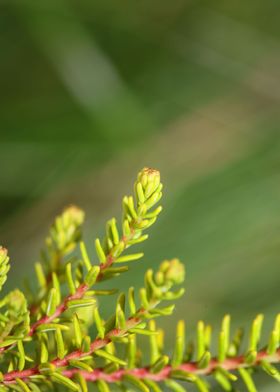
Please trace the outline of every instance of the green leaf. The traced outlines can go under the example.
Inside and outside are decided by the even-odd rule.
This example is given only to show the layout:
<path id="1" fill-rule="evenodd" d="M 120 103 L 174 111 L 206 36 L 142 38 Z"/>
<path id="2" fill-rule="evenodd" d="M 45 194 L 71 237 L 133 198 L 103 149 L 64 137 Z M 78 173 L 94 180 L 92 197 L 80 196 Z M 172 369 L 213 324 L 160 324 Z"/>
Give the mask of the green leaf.
<path id="1" fill-rule="evenodd" d="M 101 264 L 104 264 L 106 261 L 106 256 L 104 251 L 102 247 L 99 239 L 97 238 L 95 241 L 95 246 L 97 255 Z"/>
<path id="2" fill-rule="evenodd" d="M 128 293 L 128 302 L 130 310 L 130 314 L 133 315 L 136 313 L 136 306 L 134 296 L 134 288 L 132 287 L 130 287 Z"/>
<path id="3" fill-rule="evenodd" d="M 205 381 L 198 377 L 197 377 L 195 381 L 195 384 L 199 391 L 202 392 L 208 392 L 209 390 L 208 386 Z"/>
<path id="4" fill-rule="evenodd" d="M 187 372 L 183 370 L 179 369 L 173 369 L 170 374 L 172 378 L 178 379 L 184 381 L 191 382 L 195 382 L 197 378 L 193 373 Z"/>
<path id="5" fill-rule="evenodd" d="M 87 294 L 97 296 L 102 296 L 113 295 L 117 293 L 119 291 L 116 289 L 109 289 L 105 290 L 91 290 L 86 293 Z"/>
<path id="6" fill-rule="evenodd" d="M 280 312 L 276 317 L 275 319 L 274 328 L 275 331 L 278 331 L 278 344 L 280 340 Z"/>
<path id="7" fill-rule="evenodd" d="M 249 345 L 248 350 L 255 351 L 253 350 L 257 350 L 257 348 L 260 338 L 262 325 L 264 316 L 261 314 L 259 314 L 255 319 L 252 324 L 250 334 Z"/>
<path id="8" fill-rule="evenodd" d="M 104 380 L 100 379 L 101 380 L 97 380 L 96 384 L 98 388 L 98 391 L 103 392 L 110 392 L 110 390 L 107 383 Z"/>
<path id="9" fill-rule="evenodd" d="M 96 306 L 93 311 L 94 322 L 95 322 L 98 333 L 98 336 L 102 339 L 104 338 L 105 334 L 105 328 L 103 324 L 103 322 L 100 316 L 98 308 Z"/>
<path id="10" fill-rule="evenodd" d="M 139 293 L 141 304 L 144 309 L 148 309 L 150 306 L 147 296 L 147 294 L 145 288 L 141 288 L 139 291 Z"/>
<path id="11" fill-rule="evenodd" d="M 152 373 L 159 373 L 169 362 L 169 357 L 165 355 L 162 355 L 164 356 L 160 356 L 151 366 L 150 369 Z"/>
<path id="12" fill-rule="evenodd" d="M 34 383 L 29 383 L 29 386 L 32 392 L 41 392 L 40 388 Z"/>
<path id="13" fill-rule="evenodd" d="M 73 315 L 73 319 L 74 335 L 75 343 L 78 348 L 80 348 L 82 343 L 82 333 L 80 323 L 80 321 L 78 317 L 77 313 L 74 313 Z"/>
<path id="14" fill-rule="evenodd" d="M 36 264 L 35 262 L 35 270 L 37 277 L 39 285 L 41 288 L 45 288 L 47 286 L 47 282 L 44 271 L 43 272 L 43 267 L 41 263 L 37 262 Z"/>
<path id="15" fill-rule="evenodd" d="M 46 343 L 45 339 L 42 339 L 40 343 L 40 359 L 41 363 L 44 363 L 48 361 L 48 352 L 47 341 Z"/>
<path id="16" fill-rule="evenodd" d="M 72 267 L 70 261 L 66 266 L 66 277 L 70 293 L 71 294 L 73 295 L 76 291 L 76 287 L 72 276 Z"/>
<path id="17" fill-rule="evenodd" d="M 72 359 L 68 361 L 71 366 L 78 369 L 84 370 L 90 372 L 94 371 L 93 370 L 93 368 L 89 365 L 86 363 L 85 362 L 73 359 Z"/>
<path id="18" fill-rule="evenodd" d="M 180 288 L 180 289 L 173 292 L 170 291 L 163 294 L 161 298 L 164 300 L 173 300 L 171 301 L 178 299 L 182 297 L 185 292 L 185 290 L 184 288 Z"/>
<path id="19" fill-rule="evenodd" d="M 280 374 L 277 368 L 268 362 L 269 361 L 262 360 L 260 364 L 261 364 L 261 366 L 266 373 L 271 376 L 279 382 L 280 382 Z"/>
<path id="20" fill-rule="evenodd" d="M 236 332 L 231 343 L 230 343 L 228 351 L 228 355 L 229 357 L 233 357 L 237 355 L 239 351 L 242 342 L 243 334 L 243 329 L 239 328 Z"/>
<path id="21" fill-rule="evenodd" d="M 158 384 L 152 380 L 148 379 L 146 379 L 142 381 L 144 381 L 144 382 L 152 392 L 162 392 L 162 391 Z"/>
<path id="22" fill-rule="evenodd" d="M 176 339 L 175 346 L 171 363 L 172 367 L 176 367 L 181 364 L 183 360 L 183 356 L 185 348 L 185 324 L 183 320 L 180 320 L 177 325 Z"/>
<path id="23" fill-rule="evenodd" d="M 157 339 L 157 335 L 156 324 L 154 320 L 151 320 L 149 323 L 149 331 L 152 332 L 149 339 L 150 345 L 150 362 L 152 365 L 157 361 L 160 356 L 160 354 Z"/>
<path id="24" fill-rule="evenodd" d="M 16 381 L 18 385 L 21 389 L 24 392 L 31 392 L 31 391 L 28 386 L 24 381 L 19 378 L 16 378 Z"/>
<path id="25" fill-rule="evenodd" d="M 225 369 L 221 366 L 218 366 L 216 369 L 216 371 L 224 375 L 224 377 L 225 377 L 229 380 L 234 382 L 238 380 L 238 378 L 235 374 L 231 373 Z"/>
<path id="26" fill-rule="evenodd" d="M 55 382 L 68 388 L 73 391 L 79 391 L 79 386 L 74 382 L 68 378 L 59 373 L 53 373 L 51 376 L 51 377 Z"/>
<path id="27" fill-rule="evenodd" d="M 50 316 L 55 312 L 58 301 L 57 295 L 57 291 L 56 288 L 51 288 L 48 295 L 47 304 L 46 312 L 47 316 Z"/>
<path id="28" fill-rule="evenodd" d="M 77 381 L 80 387 L 81 392 L 88 392 L 87 382 L 86 381 L 84 377 L 79 373 L 78 372 L 75 376 L 75 381 Z"/>
<path id="29" fill-rule="evenodd" d="M 138 217 L 134 206 L 134 201 L 132 196 L 131 196 L 124 198 L 124 203 L 126 203 L 126 205 L 132 218 L 135 220 L 137 220 Z"/>
<path id="30" fill-rule="evenodd" d="M 209 363 L 211 359 L 211 353 L 209 351 L 205 351 L 200 359 L 198 363 L 198 367 L 199 369 L 203 369 L 207 367 L 208 367 Z"/>
<path id="31" fill-rule="evenodd" d="M 257 392 L 257 390 L 254 383 L 252 378 L 249 372 L 244 368 L 239 368 L 238 370 L 240 374 L 242 379 L 248 390 L 248 392 Z"/>
<path id="32" fill-rule="evenodd" d="M 43 332 L 56 331 L 58 329 L 66 331 L 69 330 L 69 327 L 65 325 L 61 324 L 51 323 L 45 323 L 47 324 L 43 324 L 39 325 L 36 329 L 36 332 L 42 333 Z"/>
<path id="33" fill-rule="evenodd" d="M 100 267 L 98 266 L 93 266 L 88 272 L 85 278 L 85 284 L 90 287 L 94 285 L 97 279 L 100 272 Z"/>
<path id="34" fill-rule="evenodd" d="M 92 298 L 88 298 L 84 299 L 80 299 L 70 300 L 67 302 L 67 308 L 70 309 L 86 307 L 91 306 L 95 306 L 96 304 L 96 299 Z"/>
<path id="35" fill-rule="evenodd" d="M 118 364 L 122 366 L 126 366 L 126 362 L 105 351 L 103 350 L 97 350 L 93 353 L 99 357 L 103 358 Z"/>
<path id="36" fill-rule="evenodd" d="M 232 387 L 231 383 L 227 377 L 221 372 L 218 370 L 217 370 L 213 373 L 214 375 L 214 377 L 218 383 L 223 389 L 223 390 L 228 391 L 232 391 Z"/>
<path id="37" fill-rule="evenodd" d="M 118 371 L 119 369 L 119 365 L 115 363 L 109 362 L 110 363 L 106 363 L 108 364 L 103 368 L 105 373 L 108 374 L 110 374 Z"/>
<path id="38" fill-rule="evenodd" d="M 115 218 L 112 218 L 110 222 L 110 225 L 112 237 L 114 245 L 117 245 L 119 242 L 119 235 L 117 227 L 116 220 Z"/>
<path id="39" fill-rule="evenodd" d="M 204 331 L 204 341 L 205 349 L 209 349 L 211 345 L 212 332 L 212 328 L 211 325 L 206 325 Z"/>
<path id="40" fill-rule="evenodd" d="M 131 384 L 135 387 L 139 389 L 140 391 L 145 392 L 149 392 L 149 388 L 145 385 L 145 383 L 136 377 L 130 374 L 125 374 L 123 378 L 123 380 Z"/>
<path id="41" fill-rule="evenodd" d="M 137 199 L 140 204 L 146 203 L 145 202 L 146 198 L 145 197 L 142 185 L 140 182 L 137 182 L 135 186 L 136 194 Z"/>
<path id="42" fill-rule="evenodd" d="M 150 235 L 146 234 L 144 235 L 143 235 L 138 238 L 129 240 L 128 243 L 130 245 L 138 244 L 143 242 L 149 238 L 149 236 Z"/>
<path id="43" fill-rule="evenodd" d="M 197 360 L 199 361 L 203 355 L 205 350 L 205 343 L 204 338 L 205 326 L 203 322 L 204 321 L 199 321 L 197 325 Z"/>
<path id="44" fill-rule="evenodd" d="M 23 344 L 22 340 L 20 340 L 17 342 L 17 346 L 19 354 L 19 360 L 18 367 L 20 371 L 24 369 L 25 363 L 25 353 Z"/>
<path id="45" fill-rule="evenodd" d="M 0 291 L 7 279 L 7 275 L 10 268 L 9 259 L 7 249 L 6 249 L 1 246 L 0 247 Z"/>
<path id="46" fill-rule="evenodd" d="M 128 360 L 128 369 L 132 369 L 135 367 L 136 361 L 137 348 L 136 343 L 136 338 L 135 334 L 132 334 L 128 336 L 127 356 Z"/>
<path id="47" fill-rule="evenodd" d="M 55 337 L 57 349 L 57 357 L 60 359 L 64 358 L 65 354 L 65 351 L 64 342 L 61 329 L 56 329 L 55 333 Z"/>
<path id="48" fill-rule="evenodd" d="M 59 280 L 57 275 L 56 272 L 52 272 L 52 280 L 54 289 L 56 289 L 56 305 L 58 305 L 60 303 L 61 299 L 61 293 Z"/>
<path id="49" fill-rule="evenodd" d="M 186 389 L 177 382 L 175 380 L 167 379 L 169 380 L 165 380 L 165 383 L 172 391 L 177 392 L 186 392 Z"/>
<path id="50" fill-rule="evenodd" d="M 136 334 L 148 336 L 157 335 L 158 333 L 159 332 L 154 332 L 146 329 L 138 328 L 130 328 L 129 331 L 130 333 L 134 333 Z"/>
<path id="51" fill-rule="evenodd" d="M 230 317 L 231 316 L 227 315 L 223 317 L 222 325 L 219 337 L 219 345 L 218 356 L 219 362 L 223 362 L 226 358 L 229 346 L 230 330 Z"/>
<path id="52" fill-rule="evenodd" d="M 268 355 L 274 355 L 277 350 L 279 343 L 279 332 L 277 330 L 273 330 L 271 333 L 267 350 Z"/>
<path id="53" fill-rule="evenodd" d="M 155 283 L 153 275 L 154 273 L 152 269 L 148 269 L 146 272 L 145 277 L 145 285 L 148 299 L 154 298 L 158 299 L 162 297 L 162 291 Z"/>
<path id="54" fill-rule="evenodd" d="M 82 256 L 83 261 L 85 266 L 88 272 L 90 270 L 92 266 L 88 255 L 84 241 L 81 241 L 80 244 L 80 249 Z"/>
<path id="55" fill-rule="evenodd" d="M 162 308 L 156 308 L 149 310 L 149 314 L 153 315 L 168 316 L 172 314 L 174 310 L 175 306 L 173 303 L 172 305 Z"/>
<path id="56" fill-rule="evenodd" d="M 219 345 L 218 358 L 219 362 L 223 362 L 225 360 L 226 356 L 226 336 L 224 331 L 220 331 L 219 338 Z"/>
<path id="57" fill-rule="evenodd" d="M 125 237 L 129 237 L 131 233 L 131 230 L 128 219 L 125 219 L 124 217 L 122 225 L 123 234 Z"/>
<path id="58" fill-rule="evenodd" d="M 0 342 L 0 348 L 6 347 L 18 342 L 18 339 L 14 338 L 15 339 L 7 339 L 3 342 Z"/>
<path id="59" fill-rule="evenodd" d="M 89 336 L 84 336 L 82 342 L 82 352 L 88 353 L 90 350 L 91 340 Z"/>
<path id="60" fill-rule="evenodd" d="M 128 267 L 126 266 L 122 266 L 124 267 L 115 267 L 107 268 L 107 269 L 103 271 L 103 276 L 107 278 L 112 277 L 110 276 L 118 275 L 120 274 L 128 271 Z"/>
<path id="61" fill-rule="evenodd" d="M 125 330 L 124 329 L 126 328 L 126 320 L 125 315 L 122 309 L 120 304 L 118 302 L 117 306 L 116 313 L 116 328 Z"/>
<path id="62" fill-rule="evenodd" d="M 115 261 L 116 263 L 120 263 L 134 261 L 138 260 L 144 256 L 144 253 L 141 252 L 141 253 L 132 254 L 123 256 L 116 259 Z"/>

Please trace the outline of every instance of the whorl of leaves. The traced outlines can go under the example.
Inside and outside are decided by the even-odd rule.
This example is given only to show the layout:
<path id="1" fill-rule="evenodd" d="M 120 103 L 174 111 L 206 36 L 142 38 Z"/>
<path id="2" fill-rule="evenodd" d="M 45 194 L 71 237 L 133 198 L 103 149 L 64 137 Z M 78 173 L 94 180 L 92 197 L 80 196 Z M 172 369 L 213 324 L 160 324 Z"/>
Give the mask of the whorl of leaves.
<path id="1" fill-rule="evenodd" d="M 159 392 L 164 388 L 177 392 L 185 391 L 189 382 L 202 392 L 211 390 L 207 377 L 211 376 L 225 391 L 234 390 L 234 385 L 239 378 L 250 392 L 257 391 L 252 376 L 256 369 L 261 369 L 277 381 L 280 381 L 280 375 L 275 365 L 280 362 L 280 314 L 276 318 L 266 346 L 260 347 L 263 316 L 259 314 L 252 323 L 247 343 L 243 340 L 243 333 L 240 329 L 231 334 L 230 316 L 226 315 L 222 321 L 217 343 L 212 343 L 212 328 L 201 321 L 197 323 L 196 342 L 187 342 L 184 321 L 179 321 L 175 333 L 173 353 L 164 347 L 164 331 L 156 327 L 155 318 L 171 315 L 174 309 L 173 301 L 182 296 L 185 290 L 181 287 L 175 288 L 184 282 L 185 274 L 184 265 L 177 259 L 163 261 L 157 270 L 148 269 L 145 275 L 143 287 L 136 291 L 131 286 L 127 293 L 121 292 L 113 299 L 114 309 L 110 317 L 105 317 L 99 297 L 117 294 L 118 290 L 97 287 L 99 283 L 116 277 L 128 271 L 128 263 L 136 261 L 143 257 L 143 252 L 134 253 L 128 252 L 129 248 L 146 240 L 149 236 L 144 232 L 155 223 L 162 208 L 156 205 L 162 197 L 162 186 L 159 171 L 145 167 L 138 175 L 134 188 L 134 196 L 125 196 L 123 200 L 123 211 L 121 225 L 113 218 L 107 222 L 104 240 L 94 239 L 96 258 L 92 259 L 86 245 L 82 240 L 82 226 L 85 213 L 73 205 L 62 212 L 52 225 L 39 261 L 35 265 L 38 286 L 28 285 L 25 294 L 18 290 L 13 290 L 0 301 L 0 391 L 10 391 L 33 392 L 53 390 L 57 387 L 68 390 L 86 392 L 92 382 L 100 392 L 108 392 L 113 384 L 123 391 L 139 390 Z M 0 290 L 5 282 L 10 267 L 6 249 L 0 247 Z M 149 347 L 149 359 L 140 347 L 145 347 L 145 338 Z"/>

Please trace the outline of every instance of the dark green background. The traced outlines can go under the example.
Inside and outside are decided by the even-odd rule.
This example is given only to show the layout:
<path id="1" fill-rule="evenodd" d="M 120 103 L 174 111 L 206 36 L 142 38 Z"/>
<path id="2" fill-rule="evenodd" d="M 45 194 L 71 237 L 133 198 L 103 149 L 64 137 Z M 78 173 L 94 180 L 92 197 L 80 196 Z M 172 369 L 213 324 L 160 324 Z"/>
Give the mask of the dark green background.
<path id="1" fill-rule="evenodd" d="M 85 233 L 89 248 L 96 235 L 101 235 L 105 220 L 113 216 L 120 216 L 120 198 L 130 190 L 136 173 L 142 166 L 154 166 L 160 169 L 165 187 L 162 216 L 151 230 L 150 241 L 145 245 L 146 259 L 132 266 L 130 274 L 119 280 L 125 288 L 133 282 L 139 288 L 145 268 L 157 265 L 162 259 L 176 256 L 185 262 L 187 270 L 186 296 L 179 302 L 173 320 L 162 320 L 162 325 L 168 326 L 167 337 L 170 347 L 175 321 L 183 315 L 187 321 L 188 336 L 193 336 L 196 320 L 204 319 L 218 328 L 222 315 L 227 311 L 233 315 L 234 325 L 247 325 L 258 311 L 266 314 L 266 332 L 279 309 L 280 199 L 280 83 L 279 0 L 269 0 L 264 2 L 175 0 L 171 1 L 130 1 L 52 0 L 44 1 L 6 0 L 0 2 L 0 86 L 1 156 L 0 185 L 0 242 L 9 248 L 13 266 L 10 276 L 10 286 L 16 285 L 18 278 L 31 269 L 53 217 L 64 205 L 75 203 L 86 209 L 87 217 Z M 276 391 L 279 387 L 266 377 L 259 380 L 262 391 Z"/>

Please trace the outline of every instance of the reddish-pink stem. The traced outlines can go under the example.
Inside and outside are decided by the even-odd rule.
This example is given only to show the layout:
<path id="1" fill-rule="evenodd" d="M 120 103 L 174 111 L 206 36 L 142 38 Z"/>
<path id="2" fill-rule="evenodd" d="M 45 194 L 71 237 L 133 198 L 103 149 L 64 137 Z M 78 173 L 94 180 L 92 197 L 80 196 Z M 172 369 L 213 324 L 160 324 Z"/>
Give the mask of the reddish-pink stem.
<path id="1" fill-rule="evenodd" d="M 86 284 L 82 283 L 77 289 L 75 293 L 67 296 L 59 306 L 58 306 L 53 314 L 49 316 L 43 316 L 42 318 L 38 320 L 30 327 L 29 336 L 32 336 L 36 330 L 39 325 L 50 323 L 57 318 L 66 311 L 68 307 L 67 306 L 68 302 L 72 300 L 81 299 L 89 288 Z M 107 258 L 106 263 L 102 264 L 100 267 L 100 271 L 98 275 L 97 280 L 101 280 L 101 275 L 104 270 L 110 267 L 114 260 L 114 258 L 110 255 L 108 255 Z"/>
<path id="2" fill-rule="evenodd" d="M 82 283 L 77 289 L 75 293 L 66 297 L 62 303 L 58 306 L 53 314 L 49 316 L 44 316 L 33 324 L 30 329 L 29 336 L 32 336 L 36 330 L 37 327 L 43 324 L 46 324 L 51 322 L 57 318 L 63 313 L 67 310 L 67 305 L 69 301 L 77 299 L 81 299 L 89 288 L 86 284 Z M 100 271 L 97 277 L 97 281 L 100 281 L 102 278 L 103 272 L 113 264 L 115 259 L 110 252 L 107 256 L 105 263 L 100 265 Z M 123 236 L 121 241 L 127 242 L 128 238 Z M 130 231 L 133 233 L 133 230 Z"/>
<path id="3" fill-rule="evenodd" d="M 129 369 L 122 368 L 112 373 L 107 373 L 102 369 L 94 369 L 92 372 L 84 371 L 74 368 L 61 371 L 63 375 L 69 378 L 73 378 L 78 373 L 82 375 L 87 381 L 92 381 L 103 380 L 109 383 L 113 383 L 122 380 L 125 375 L 132 375 L 140 379 L 149 379 L 158 382 L 163 381 L 171 377 L 173 368 L 169 365 L 166 365 L 159 373 L 153 373 L 148 367 Z M 198 376 L 209 375 L 219 367 L 230 372 L 239 369 L 237 368 L 252 366 L 246 363 L 245 356 L 241 355 L 236 357 L 227 359 L 221 362 L 214 358 L 210 362 L 208 366 L 202 369 L 199 367 L 197 362 L 192 362 L 184 363 L 175 368 L 177 370 L 181 370 Z M 83 353 L 80 351 L 76 351 L 68 355 L 65 359 L 52 361 L 52 364 L 57 367 L 65 367 L 70 359 L 78 359 L 85 355 L 87 355 L 109 343 L 110 339 L 99 339 L 93 342 L 89 353 Z M 4 384 L 9 384 L 15 382 L 15 378 L 19 378 L 28 381 L 29 377 L 34 375 L 39 374 L 39 370 L 37 366 L 35 368 L 19 371 L 14 371 L 4 375 Z M 276 353 L 272 355 L 267 354 L 265 350 L 258 352 L 256 359 L 253 365 L 258 365 L 263 359 L 271 363 L 275 363 L 280 361 L 280 349 L 278 349 Z"/>
<path id="4" fill-rule="evenodd" d="M 50 323 L 57 318 L 63 313 L 67 310 L 67 305 L 69 301 L 78 299 L 82 298 L 89 287 L 85 284 L 84 283 L 79 286 L 74 294 L 70 295 L 67 296 L 59 306 L 58 306 L 53 314 L 49 316 L 45 316 L 40 319 L 37 321 L 30 327 L 29 336 L 32 336 L 36 330 L 38 326 L 43 325 L 41 324 L 46 324 Z"/>
<path id="5" fill-rule="evenodd" d="M 75 359 L 80 359 L 86 356 L 90 355 L 97 350 L 101 349 L 111 342 L 113 337 L 120 337 L 127 333 L 128 330 L 136 326 L 141 322 L 140 318 L 133 317 L 127 320 L 126 325 L 126 330 L 121 330 L 116 328 L 112 330 L 103 338 L 98 338 L 93 341 L 90 346 L 90 350 L 87 352 L 83 352 L 82 350 L 78 349 L 67 355 L 62 359 L 57 358 L 50 362 L 57 368 L 65 367 L 69 365 L 69 361 Z M 27 369 L 20 371 L 13 371 L 6 373 L 3 377 L 4 382 L 13 382 L 17 378 L 25 379 L 33 375 L 40 373 L 37 365 L 33 368 Z"/>

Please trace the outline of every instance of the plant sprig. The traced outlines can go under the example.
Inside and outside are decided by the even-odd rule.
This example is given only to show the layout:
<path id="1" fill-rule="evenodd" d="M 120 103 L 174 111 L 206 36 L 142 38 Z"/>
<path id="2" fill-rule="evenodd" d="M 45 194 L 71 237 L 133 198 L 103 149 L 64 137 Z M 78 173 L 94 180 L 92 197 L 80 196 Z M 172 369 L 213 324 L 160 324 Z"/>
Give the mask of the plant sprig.
<path id="1" fill-rule="evenodd" d="M 224 391 L 231 391 L 239 378 L 250 392 L 255 392 L 256 388 L 252 376 L 255 369 L 261 369 L 277 381 L 280 381 L 280 374 L 276 366 L 280 361 L 280 313 L 276 318 L 266 346 L 260 347 L 263 315 L 258 315 L 252 323 L 246 348 L 242 349 L 244 342 L 242 330 L 231 333 L 230 316 L 226 315 L 222 320 L 217 347 L 213 347 L 211 326 L 199 321 L 197 325 L 196 343 L 186 341 L 184 320 L 179 321 L 176 329 L 173 354 L 164 351 L 164 332 L 156 327 L 155 318 L 171 315 L 174 309 L 174 301 L 185 293 L 182 285 L 185 275 L 184 265 L 177 259 L 163 261 L 156 272 L 148 268 L 144 278 L 144 284 L 136 297 L 134 288 L 130 287 L 127 294 L 121 292 L 115 300 L 114 313 L 105 320 L 98 299 L 99 295 L 114 295 L 118 290 L 98 289 L 99 282 L 114 278 L 128 270 L 128 264 L 143 258 L 143 253 L 126 253 L 129 248 L 146 240 L 149 236 L 143 232 L 154 224 L 162 208 L 156 206 L 163 194 L 159 171 L 145 167 L 138 175 L 134 188 L 134 196 L 125 196 L 123 200 L 123 215 L 120 228 L 115 218 L 108 220 L 104 240 L 95 239 L 96 261 L 90 259 L 86 244 L 82 240 L 83 211 L 72 205 L 57 217 L 46 240 L 46 246 L 35 268 L 39 287 L 36 295 L 30 289 L 25 296 L 20 290 L 14 290 L 0 300 L 0 354 L 1 358 L 0 391 L 35 392 L 54 389 L 57 385 L 68 390 L 86 392 L 88 383 L 94 383 L 100 392 L 107 392 L 114 383 L 123 390 L 161 391 L 163 387 L 176 392 L 186 391 L 185 384 L 192 383 L 200 392 L 206 392 L 211 389 L 207 381 L 207 376 L 212 376 Z M 0 247 L 0 290 L 5 282 L 10 267 L 7 249 Z M 142 355 L 139 341 L 149 339 L 150 357 Z"/>

